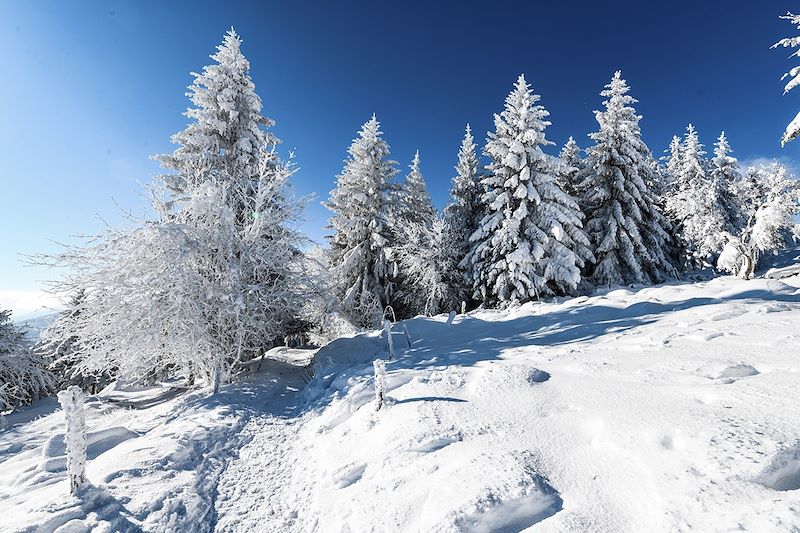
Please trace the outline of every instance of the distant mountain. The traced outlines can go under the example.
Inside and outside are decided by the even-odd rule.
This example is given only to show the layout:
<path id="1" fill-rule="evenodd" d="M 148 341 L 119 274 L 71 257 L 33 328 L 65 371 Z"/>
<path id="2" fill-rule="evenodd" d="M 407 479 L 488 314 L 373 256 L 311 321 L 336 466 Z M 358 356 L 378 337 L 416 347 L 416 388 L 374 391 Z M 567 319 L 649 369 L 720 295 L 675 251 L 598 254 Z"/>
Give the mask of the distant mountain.
<path id="1" fill-rule="evenodd" d="M 59 315 L 59 311 L 48 310 L 44 310 L 37 313 L 23 315 L 19 318 L 14 318 L 14 322 L 20 326 L 24 327 L 28 332 L 31 339 L 35 341 L 39 339 L 41 332 L 54 322 Z"/>

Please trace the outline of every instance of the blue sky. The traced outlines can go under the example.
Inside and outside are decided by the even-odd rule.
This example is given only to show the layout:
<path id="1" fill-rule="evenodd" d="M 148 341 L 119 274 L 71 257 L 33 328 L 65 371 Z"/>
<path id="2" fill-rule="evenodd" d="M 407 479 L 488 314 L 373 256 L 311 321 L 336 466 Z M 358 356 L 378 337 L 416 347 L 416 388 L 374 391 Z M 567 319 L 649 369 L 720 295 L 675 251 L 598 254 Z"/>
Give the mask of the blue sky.
<path id="1" fill-rule="evenodd" d="M 173 150 L 168 138 L 184 126 L 190 72 L 200 70 L 230 25 L 241 34 L 256 86 L 285 150 L 294 149 L 300 169 L 293 182 L 300 193 L 326 198 L 356 130 L 374 111 L 404 172 L 417 148 L 435 204 L 444 205 L 464 124 L 470 122 L 480 142 L 517 76 L 523 72 L 552 116 L 548 137 L 560 145 L 572 134 L 584 148 L 596 124 L 592 112 L 602 102 L 598 94 L 616 69 L 621 69 L 639 103 L 644 138 L 655 152 L 665 149 L 671 137 L 693 121 L 707 146 L 725 129 L 738 158 L 797 158 L 800 142 L 781 150 L 778 140 L 784 127 L 800 108 L 800 92 L 783 96 L 780 75 L 792 65 L 786 50 L 769 50 L 770 44 L 796 31 L 777 16 L 797 7 L 794 2 L 711 1 L 501 2 L 185 2 L 61 2 L 1 0 L 0 5 L 0 42 L 5 66 L 0 95 L 0 305 L 25 309 L 17 300 L 57 274 L 23 265 L 19 255 L 55 251 L 54 241 L 71 242 L 71 235 L 93 233 L 100 229 L 99 215 L 113 224 L 121 221 L 120 207 L 140 214 L 146 210 L 141 188 L 159 168 L 148 156 Z M 321 241 L 327 212 L 316 201 L 307 211 L 306 232 Z"/>

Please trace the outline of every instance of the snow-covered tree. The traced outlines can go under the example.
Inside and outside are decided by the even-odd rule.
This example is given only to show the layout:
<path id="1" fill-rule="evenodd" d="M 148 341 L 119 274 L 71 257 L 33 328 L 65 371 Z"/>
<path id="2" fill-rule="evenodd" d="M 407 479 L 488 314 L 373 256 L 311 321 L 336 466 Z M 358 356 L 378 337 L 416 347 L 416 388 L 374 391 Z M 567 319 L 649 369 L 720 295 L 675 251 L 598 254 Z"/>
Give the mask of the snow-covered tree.
<path id="1" fill-rule="evenodd" d="M 734 274 L 743 279 L 749 279 L 753 274 L 756 266 L 755 262 L 756 256 L 755 250 L 748 243 L 744 242 L 738 237 L 733 235 L 728 232 L 723 232 L 723 237 L 725 240 L 725 245 L 717 260 L 716 266 L 719 271 L 727 272 Z"/>
<path id="2" fill-rule="evenodd" d="M 745 232 L 748 241 L 760 254 L 773 253 L 785 247 L 787 235 L 791 232 L 794 225 L 794 217 L 800 210 L 798 203 L 800 192 L 797 180 L 792 177 L 787 167 L 780 163 L 775 162 L 758 170 L 762 178 L 761 192 L 752 194 L 755 199 L 749 230 Z"/>
<path id="3" fill-rule="evenodd" d="M 669 175 L 670 184 L 677 182 L 679 176 L 683 165 L 682 157 L 683 151 L 683 144 L 682 140 L 679 136 L 674 135 L 667 150 L 668 155 L 664 157 L 667 174 Z"/>
<path id="4" fill-rule="evenodd" d="M 242 41 L 232 28 L 226 34 L 216 53 L 210 56 L 214 63 L 204 67 L 201 73 L 193 73 L 194 79 L 187 94 L 193 105 L 184 113 L 191 121 L 190 125 L 172 137 L 172 142 L 180 146 L 172 153 L 155 156 L 162 166 L 177 172 L 160 177 L 176 193 L 182 193 L 202 183 L 191 183 L 192 178 L 204 180 L 208 177 L 198 174 L 197 169 L 205 169 L 217 179 L 238 180 L 237 188 L 242 188 L 249 194 L 248 185 L 253 184 L 252 178 L 259 168 L 263 148 L 276 145 L 279 141 L 266 129 L 274 124 L 272 120 L 262 115 L 262 101 L 256 93 L 250 74 L 250 64 L 241 51 Z"/>
<path id="5" fill-rule="evenodd" d="M 784 248 L 796 229 L 794 218 L 800 211 L 800 186 L 786 166 L 777 162 L 748 169 L 748 179 L 742 180 L 736 192 L 747 199 L 743 204 L 744 216 L 749 220 L 738 236 L 725 232 L 726 246 L 717 264 L 719 269 L 737 274 L 746 279 L 752 274 L 762 255 L 776 252 Z"/>
<path id="6" fill-rule="evenodd" d="M 31 348 L 31 344 L 24 329 L 15 325 L 11 320 L 11 312 L 7 310 L 0 310 L 0 415 L 4 412 L 10 411 L 19 406 L 33 402 L 48 394 L 54 385 L 54 377 L 45 367 L 45 363 Z"/>
<path id="7" fill-rule="evenodd" d="M 299 237 L 291 228 L 303 203 L 295 203 L 291 209 L 273 202 L 277 194 L 287 195 L 289 168 L 263 160 L 251 217 L 240 225 L 229 198 L 231 181 L 193 178 L 199 185 L 185 192 L 177 212 L 172 201 L 153 190 L 152 201 L 158 219 L 139 222 L 130 230 L 110 230 L 87 245 L 68 248 L 54 259 L 55 264 L 68 268 L 60 289 L 66 291 L 85 290 L 85 296 L 73 313 L 63 315 L 44 334 L 45 340 L 74 338 L 71 349 L 79 362 L 74 371 L 87 375 L 113 374 L 131 382 L 149 381 L 170 375 L 198 378 L 216 387 L 243 361 L 257 356 L 281 337 L 292 314 L 286 310 L 299 308 L 302 297 L 296 283 L 302 276 L 294 254 L 286 252 L 299 247 Z"/>
<path id="8" fill-rule="evenodd" d="M 410 171 L 397 192 L 397 199 L 395 207 L 398 211 L 396 225 L 402 225 L 407 223 L 414 224 L 431 224 L 436 216 L 436 211 L 433 206 L 425 181 L 420 168 L 420 157 L 417 150 L 410 166 Z"/>
<path id="9" fill-rule="evenodd" d="M 464 282 L 458 267 L 460 248 L 456 238 L 457 230 L 445 219 L 438 217 L 429 225 L 425 223 L 411 223 L 403 229 L 401 242 L 396 249 L 405 281 L 399 296 L 411 314 L 435 315 L 456 308 L 466 296 L 463 291 Z"/>
<path id="10" fill-rule="evenodd" d="M 697 132 L 693 125 L 689 123 L 681 152 L 681 162 L 678 172 L 675 190 L 668 198 L 667 207 L 677 226 L 677 233 L 686 251 L 686 266 L 690 268 L 701 268 L 709 264 L 711 259 L 722 250 L 724 244 L 721 232 L 726 230 L 725 217 L 719 203 L 718 190 L 711 181 L 709 165 L 705 158 L 705 153 Z"/>
<path id="11" fill-rule="evenodd" d="M 648 162 L 653 155 L 642 139 L 639 123 L 641 118 L 632 106 L 637 101 L 628 94 L 629 87 L 618 70 L 601 94 L 605 98 L 603 111 L 594 111 L 600 128 L 589 136 L 596 143 L 587 150 L 587 161 L 581 186 L 585 193 L 583 203 L 587 214 L 586 229 L 592 241 L 596 260 L 588 269 L 592 280 L 598 284 L 635 283 L 659 282 L 671 273 L 672 267 L 668 258 L 669 244 L 669 224 L 658 209 L 647 186 L 647 175 L 653 168 Z"/>
<path id="12" fill-rule="evenodd" d="M 540 97 L 532 92 L 524 77 L 520 76 L 505 103 L 505 111 L 494 116 L 495 132 L 490 132 L 484 151 L 491 162 L 486 168 L 490 173 L 481 180 L 485 191 L 482 198 L 486 212 L 471 239 L 473 245 L 465 261 L 471 268 L 474 297 L 490 305 L 520 303 L 546 295 L 574 291 L 580 280 L 580 269 L 591 254 L 588 240 L 581 226 L 581 213 L 575 201 L 559 187 L 557 179 L 563 167 L 559 159 L 545 154 L 541 147 L 553 144 L 545 138 L 544 130 L 550 123 L 545 119 L 549 114 L 538 102 Z"/>
<path id="13" fill-rule="evenodd" d="M 782 146 L 800 136 L 800 113 L 798 113 L 792 121 L 787 126 L 781 140 Z M 789 80 L 784 87 L 784 95 L 799 85 L 800 85 L 800 66 L 795 66 L 782 75 L 781 80 L 789 78 Z M 795 36 L 782 39 L 773 45 L 772 48 L 780 47 L 787 48 L 796 48 L 800 47 L 800 36 Z M 785 16 L 779 18 L 787 20 L 800 30 L 800 15 L 796 15 L 788 11 Z M 789 57 L 800 57 L 800 49 L 791 53 Z"/>
<path id="14" fill-rule="evenodd" d="M 723 131 L 715 144 L 714 156 L 711 161 L 710 180 L 712 189 L 716 199 L 716 207 L 722 214 L 724 231 L 734 234 L 740 231 L 746 222 L 742 217 L 740 202 L 736 196 L 736 192 L 741 176 L 737 159 L 731 156 L 731 147 Z"/>
<path id="15" fill-rule="evenodd" d="M 344 168 L 337 178 L 336 188 L 330 193 L 330 198 L 324 205 L 333 212 L 329 227 L 334 232 L 330 239 L 330 262 L 335 290 L 344 311 L 357 326 L 373 328 L 372 318 L 382 316 L 382 309 L 392 301 L 395 279 L 399 271 L 392 255 L 392 240 L 390 220 L 394 210 L 391 200 L 394 179 L 397 173 L 396 162 L 389 159 L 389 145 L 383 140 L 378 119 L 374 115 L 363 126 L 349 148 Z"/>
<path id="16" fill-rule="evenodd" d="M 559 157 L 563 163 L 563 169 L 559 177 L 559 185 L 565 192 L 575 198 L 579 198 L 581 194 L 578 189 L 579 187 L 579 177 L 583 167 L 583 161 L 580 154 L 581 150 L 574 138 L 570 136 L 559 154 Z"/>
<path id="17" fill-rule="evenodd" d="M 303 270 L 299 249 L 302 239 L 295 229 L 304 201 L 293 201 L 288 180 L 293 171 L 291 164 L 283 162 L 275 152 L 276 138 L 259 128 L 270 121 L 260 118 L 260 106 L 237 37 L 231 30 L 214 58 L 219 64 L 205 69 L 189 90 L 195 105 L 187 114 L 195 121 L 173 139 L 184 145 L 162 161 L 178 174 L 159 177 L 150 191 L 155 220 L 134 221 L 133 228 L 109 231 L 83 246 L 69 247 L 51 261 L 68 269 L 60 288 L 64 292 L 85 291 L 77 313 L 62 316 L 46 336 L 55 339 L 78 339 L 72 344 L 80 361 L 76 371 L 91 374 L 113 373 L 129 381 L 150 381 L 166 375 L 182 375 L 193 381 L 196 377 L 217 388 L 243 361 L 261 354 L 281 337 L 301 306 Z"/>
<path id="18" fill-rule="evenodd" d="M 444 218 L 451 235 L 457 266 L 461 263 L 468 253 L 471 246 L 469 238 L 476 230 L 483 213 L 481 177 L 479 167 L 479 161 L 470 125 L 466 124 L 464 137 L 461 143 L 455 168 L 456 174 L 452 181 L 450 196 L 451 200 L 444 210 Z M 460 289 L 465 292 L 471 290 L 467 283 L 470 276 L 467 265 L 457 267 L 462 275 L 464 286 Z"/>

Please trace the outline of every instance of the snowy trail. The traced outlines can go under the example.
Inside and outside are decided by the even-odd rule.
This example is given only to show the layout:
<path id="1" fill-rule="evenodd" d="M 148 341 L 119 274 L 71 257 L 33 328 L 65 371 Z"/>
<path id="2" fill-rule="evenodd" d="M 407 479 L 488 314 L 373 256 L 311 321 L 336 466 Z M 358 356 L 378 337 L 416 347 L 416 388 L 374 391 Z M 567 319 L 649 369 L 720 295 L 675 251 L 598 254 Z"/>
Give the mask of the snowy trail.
<path id="1" fill-rule="evenodd" d="M 243 431 L 248 442 L 240 451 L 238 457 L 230 462 L 220 480 L 217 489 L 216 509 L 217 520 L 215 530 L 220 532 L 291 531 L 298 512 L 299 500 L 290 481 L 293 469 L 297 467 L 297 458 L 291 453 L 297 435 L 296 421 L 275 417 L 258 417 L 247 424 Z"/>
<path id="2" fill-rule="evenodd" d="M 21 415 L 42 417 L 27 423 L 13 420 L 10 430 L 0 433 L 0 513 L 13 509 L 12 520 L 3 525 L 10 531 L 55 531 L 62 526 L 71 531 L 98 531 L 209 532 L 214 530 L 217 517 L 218 486 L 226 470 L 253 435 L 249 430 L 253 420 L 284 410 L 301 391 L 309 377 L 306 366 L 312 351 L 278 349 L 271 353 L 273 358 L 264 361 L 262 374 L 225 387 L 214 397 L 202 390 L 180 395 L 173 387 L 156 387 L 139 392 L 115 391 L 90 400 L 87 411 L 90 443 L 87 475 L 91 484 L 79 498 L 67 497 L 63 458 L 63 444 L 59 445 L 63 418 L 50 402 L 43 402 L 40 408 Z"/>

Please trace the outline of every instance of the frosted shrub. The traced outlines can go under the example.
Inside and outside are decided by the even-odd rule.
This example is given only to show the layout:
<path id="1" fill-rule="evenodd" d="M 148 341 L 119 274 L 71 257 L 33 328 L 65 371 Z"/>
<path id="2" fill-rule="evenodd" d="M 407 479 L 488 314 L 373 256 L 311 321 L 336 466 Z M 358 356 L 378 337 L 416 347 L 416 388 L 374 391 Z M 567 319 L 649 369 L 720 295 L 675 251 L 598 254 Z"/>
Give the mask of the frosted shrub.
<path id="1" fill-rule="evenodd" d="M 726 272 L 736 275 L 743 279 L 748 279 L 752 276 L 755 266 L 755 254 L 753 248 L 736 237 L 728 233 L 722 234 L 727 241 L 717 261 L 717 269 Z"/>
<path id="2" fill-rule="evenodd" d="M 71 386 L 65 390 L 58 393 L 58 399 L 63 409 L 66 423 L 65 439 L 67 460 L 67 469 L 70 485 L 70 493 L 74 495 L 86 481 L 85 473 L 86 457 L 86 429 L 84 407 L 85 395 L 79 387 Z"/>

